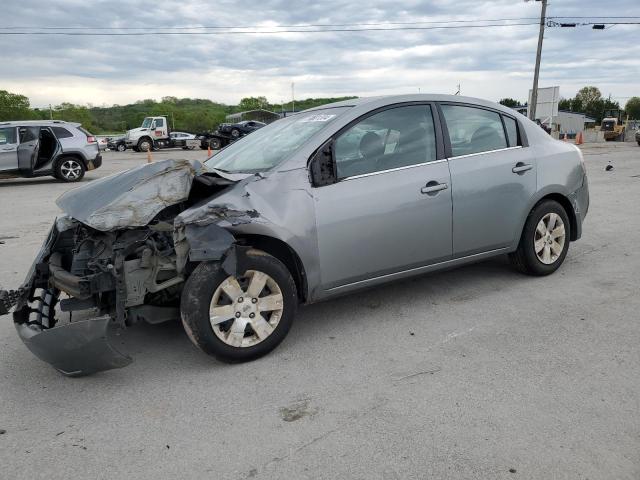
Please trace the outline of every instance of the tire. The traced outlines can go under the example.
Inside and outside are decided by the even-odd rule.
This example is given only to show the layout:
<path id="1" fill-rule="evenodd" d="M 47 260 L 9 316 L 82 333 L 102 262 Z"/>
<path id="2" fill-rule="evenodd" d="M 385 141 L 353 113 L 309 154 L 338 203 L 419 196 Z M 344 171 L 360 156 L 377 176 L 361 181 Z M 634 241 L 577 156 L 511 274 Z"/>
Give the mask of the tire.
<path id="1" fill-rule="evenodd" d="M 126 151 L 126 145 L 124 144 L 118 144 L 117 146 L 117 150 L 118 152 L 122 152 Z"/>
<path id="2" fill-rule="evenodd" d="M 137 147 L 140 152 L 146 152 L 152 150 L 153 150 L 153 145 L 150 139 L 146 138 L 143 138 L 138 141 Z"/>
<path id="3" fill-rule="evenodd" d="M 568 252 L 571 234 L 571 225 L 565 209 L 557 202 L 553 200 L 543 200 L 535 206 L 527 218 L 517 250 L 509 256 L 512 263 L 519 271 L 528 275 L 539 276 L 549 275 L 557 270 L 563 262 Z M 554 227 L 547 230 L 547 226 L 553 221 Z"/>
<path id="4" fill-rule="evenodd" d="M 221 143 L 220 139 L 216 138 L 212 138 L 209 143 L 212 149 L 216 150 L 221 148 Z"/>
<path id="5" fill-rule="evenodd" d="M 240 134 L 240 131 L 238 129 L 234 128 L 235 129 L 232 129 L 230 133 L 233 138 L 239 138 Z"/>
<path id="6" fill-rule="evenodd" d="M 82 161 L 74 157 L 63 157 L 57 160 L 54 174 L 55 178 L 68 183 L 78 182 L 85 176 L 86 169 Z"/>
<path id="7" fill-rule="evenodd" d="M 295 283 L 288 269 L 276 258 L 262 251 L 252 249 L 248 251 L 242 263 L 246 271 L 239 277 L 230 276 L 220 267 L 219 263 L 205 262 L 198 265 L 185 284 L 181 300 L 181 315 L 183 326 L 192 343 L 206 353 L 224 362 L 234 363 L 253 360 L 270 352 L 284 339 L 290 329 L 296 314 L 298 302 Z M 265 275 L 268 279 L 256 297 L 252 297 L 251 287 L 254 279 L 261 280 L 258 275 Z M 210 309 L 212 305 L 216 306 L 220 315 L 217 323 L 212 323 Z M 259 310 L 262 302 L 266 310 Z M 224 289 L 230 290 L 232 294 L 228 295 Z M 271 297 L 271 301 L 260 300 Z M 277 299 L 281 294 L 281 299 L 279 303 Z"/>

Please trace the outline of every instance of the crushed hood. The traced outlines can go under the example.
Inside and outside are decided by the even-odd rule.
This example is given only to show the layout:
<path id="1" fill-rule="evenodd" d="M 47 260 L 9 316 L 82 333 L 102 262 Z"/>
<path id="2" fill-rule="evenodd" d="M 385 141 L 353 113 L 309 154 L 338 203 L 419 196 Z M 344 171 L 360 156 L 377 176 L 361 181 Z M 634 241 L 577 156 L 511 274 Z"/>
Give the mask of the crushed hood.
<path id="1" fill-rule="evenodd" d="M 143 165 L 96 180 L 69 191 L 60 196 L 56 203 L 65 213 L 77 220 L 97 230 L 108 231 L 120 228 L 145 226 L 162 210 L 187 199 L 195 176 L 206 170 L 200 162 L 184 160 L 164 160 L 157 162 Z"/>

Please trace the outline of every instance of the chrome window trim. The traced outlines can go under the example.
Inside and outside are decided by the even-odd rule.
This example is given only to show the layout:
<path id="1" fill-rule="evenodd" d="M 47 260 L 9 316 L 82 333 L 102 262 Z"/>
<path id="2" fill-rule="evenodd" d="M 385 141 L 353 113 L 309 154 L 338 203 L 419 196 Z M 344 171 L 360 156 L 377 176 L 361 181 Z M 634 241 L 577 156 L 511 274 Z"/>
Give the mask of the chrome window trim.
<path id="1" fill-rule="evenodd" d="M 449 157 L 448 160 L 451 160 L 460 158 L 464 158 L 492 153 L 511 150 L 524 148 L 522 147 L 524 146 L 513 146 L 515 147 L 510 147 L 492 150 L 480 152 L 469 154 L 454 156 Z"/>
<path id="2" fill-rule="evenodd" d="M 338 180 L 335 184 L 355 179 L 358 179 L 375 175 L 383 174 L 413 168 L 428 165 L 440 163 L 448 161 L 446 158 L 442 159 L 416 164 L 384 170 L 357 175 L 346 177 Z"/>

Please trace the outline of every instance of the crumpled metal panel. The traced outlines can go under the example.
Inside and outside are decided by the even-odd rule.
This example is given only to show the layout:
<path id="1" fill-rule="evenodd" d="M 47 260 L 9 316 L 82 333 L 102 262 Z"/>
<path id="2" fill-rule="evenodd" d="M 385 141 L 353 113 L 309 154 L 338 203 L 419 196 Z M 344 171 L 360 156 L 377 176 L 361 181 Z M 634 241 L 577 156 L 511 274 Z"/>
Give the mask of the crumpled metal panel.
<path id="1" fill-rule="evenodd" d="M 49 329 L 43 329 L 36 325 L 20 324 L 15 324 L 18 333 L 25 344 L 33 354 L 67 376 L 82 376 L 105 370 L 125 367 L 131 363 L 132 359 L 116 350 L 108 341 L 109 331 L 114 328 L 111 318 L 107 315 L 91 319 L 79 321 Z"/>
<path id="2" fill-rule="evenodd" d="M 147 164 L 91 182 L 63 194 L 56 202 L 59 207 L 70 216 L 97 230 L 109 231 L 121 228 L 146 226 L 160 211 L 187 199 L 191 188 L 194 176 L 200 173 L 203 167 L 198 161 L 192 162 L 186 160 L 165 160 Z"/>

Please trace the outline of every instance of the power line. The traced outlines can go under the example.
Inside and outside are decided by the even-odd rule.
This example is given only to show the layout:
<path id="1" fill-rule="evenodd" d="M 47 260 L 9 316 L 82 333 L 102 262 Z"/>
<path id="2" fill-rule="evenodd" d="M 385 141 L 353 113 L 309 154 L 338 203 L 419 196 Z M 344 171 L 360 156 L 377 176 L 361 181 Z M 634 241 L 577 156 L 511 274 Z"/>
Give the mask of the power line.
<path id="1" fill-rule="evenodd" d="M 524 22 L 520 23 L 499 24 L 477 25 L 451 25 L 420 27 L 400 27 L 390 28 L 382 27 L 371 28 L 367 27 L 363 28 L 333 28 L 317 30 L 294 30 L 290 29 L 276 30 L 212 31 L 199 32 L 185 31 L 158 31 L 136 32 L 85 32 L 67 31 L 63 32 L 55 31 L 37 31 L 33 32 L 19 31 L 8 31 L 0 32 L 0 35 L 22 36 L 35 35 L 41 36 L 45 35 L 50 36 L 138 36 L 169 35 L 173 36 L 182 35 L 228 35 L 261 34 L 304 33 L 320 33 L 353 32 L 392 31 L 416 31 L 470 28 L 491 28 L 521 26 L 537 25 L 537 22 Z"/>
<path id="2" fill-rule="evenodd" d="M 500 22 L 515 21 L 536 20 L 538 17 L 520 17 L 518 18 L 482 19 L 466 20 L 417 21 L 399 22 L 373 22 L 369 23 L 357 22 L 350 23 L 302 24 L 280 25 L 252 25 L 218 26 L 197 25 L 187 26 L 155 26 L 151 28 L 166 30 L 183 29 L 248 29 L 271 28 L 300 28 L 323 27 L 389 26 L 398 25 L 409 25 L 465 23 Z M 150 28 L 150 26 L 136 27 L 87 27 L 73 26 L 69 27 L 53 26 L 7 26 L 0 29 L 30 29 L 53 30 L 142 30 Z"/>
<path id="3" fill-rule="evenodd" d="M 200 25 L 169 26 L 115 27 L 90 26 L 92 27 L 72 26 L 0 26 L 0 30 L 106 30 L 144 30 L 152 28 L 158 30 L 202 30 L 210 29 L 219 30 L 275 28 L 279 29 L 286 28 L 309 28 L 332 27 L 360 27 L 377 26 L 447 24 L 455 24 L 493 22 L 505 22 L 538 20 L 538 17 L 518 17 L 516 18 L 481 19 L 467 20 L 440 20 L 396 22 L 365 22 L 343 23 L 325 23 L 278 25 L 234 25 L 222 26 Z M 640 19 L 640 16 L 549 16 L 548 19 L 630 19 Z"/>

